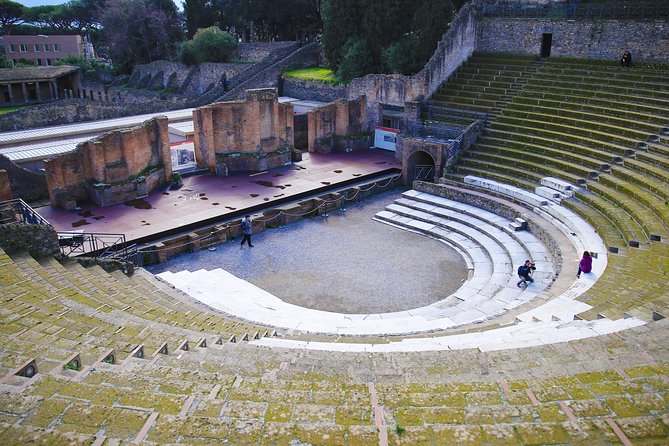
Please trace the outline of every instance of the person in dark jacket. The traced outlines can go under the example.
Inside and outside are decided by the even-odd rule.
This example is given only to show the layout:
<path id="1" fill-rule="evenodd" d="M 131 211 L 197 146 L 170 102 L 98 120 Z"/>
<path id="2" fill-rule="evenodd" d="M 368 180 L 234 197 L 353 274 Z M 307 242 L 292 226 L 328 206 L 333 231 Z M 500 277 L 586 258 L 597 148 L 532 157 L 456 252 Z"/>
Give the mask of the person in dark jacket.
<path id="1" fill-rule="evenodd" d="M 580 260 L 577 274 L 577 278 L 580 278 L 581 273 L 590 273 L 592 269 L 592 258 L 591 254 L 587 251 L 585 251 L 581 260 Z"/>
<path id="2" fill-rule="evenodd" d="M 532 272 L 536 270 L 535 264 L 528 259 L 525 263 L 518 268 L 518 275 L 521 280 L 517 284 L 518 287 L 521 287 L 521 284 L 525 284 L 525 286 L 528 286 L 528 282 L 533 284 L 534 280 L 531 276 Z"/>
<path id="3" fill-rule="evenodd" d="M 246 215 L 241 223 L 241 228 L 244 235 L 239 248 L 243 248 L 244 243 L 247 242 L 249 247 L 254 247 L 251 241 L 252 229 L 252 222 L 250 218 L 250 215 Z"/>
<path id="4" fill-rule="evenodd" d="M 622 67 L 630 67 L 632 62 L 632 60 L 631 53 L 628 51 L 624 51 L 624 52 L 621 58 L 620 63 Z"/>

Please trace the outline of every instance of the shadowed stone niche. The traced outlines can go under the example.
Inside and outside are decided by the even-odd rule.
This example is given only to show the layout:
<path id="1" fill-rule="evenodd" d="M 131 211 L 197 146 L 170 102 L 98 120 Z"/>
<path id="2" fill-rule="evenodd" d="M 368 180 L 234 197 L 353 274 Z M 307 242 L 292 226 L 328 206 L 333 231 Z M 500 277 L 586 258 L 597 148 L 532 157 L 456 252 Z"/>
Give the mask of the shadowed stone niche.
<path id="1" fill-rule="evenodd" d="M 293 113 L 292 105 L 279 103 L 275 88 L 248 90 L 246 100 L 215 103 L 194 110 L 194 144 L 198 166 L 208 168 L 210 172 L 223 176 L 238 172 L 258 172 L 291 163 L 291 152 L 294 146 Z"/>
<path id="2" fill-rule="evenodd" d="M 168 119 L 164 117 L 156 117 L 132 128 L 116 130 L 82 143 L 72 152 L 61 155 L 46 161 L 45 166 L 47 185 L 52 205 L 69 210 L 76 208 L 79 201 L 92 201 L 100 207 L 129 201 L 146 195 L 160 185 L 171 180 L 172 172 L 168 131 Z"/>

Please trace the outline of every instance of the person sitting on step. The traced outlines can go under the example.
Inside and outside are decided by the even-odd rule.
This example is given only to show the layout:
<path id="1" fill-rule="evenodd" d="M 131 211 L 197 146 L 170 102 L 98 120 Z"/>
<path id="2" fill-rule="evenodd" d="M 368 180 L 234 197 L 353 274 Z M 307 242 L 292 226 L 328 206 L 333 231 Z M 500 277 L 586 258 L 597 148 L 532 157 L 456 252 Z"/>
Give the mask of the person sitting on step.
<path id="1" fill-rule="evenodd" d="M 580 278 L 581 273 L 590 273 L 592 269 L 592 258 L 591 254 L 587 251 L 584 251 L 582 259 L 580 260 L 577 274 L 577 278 Z"/>

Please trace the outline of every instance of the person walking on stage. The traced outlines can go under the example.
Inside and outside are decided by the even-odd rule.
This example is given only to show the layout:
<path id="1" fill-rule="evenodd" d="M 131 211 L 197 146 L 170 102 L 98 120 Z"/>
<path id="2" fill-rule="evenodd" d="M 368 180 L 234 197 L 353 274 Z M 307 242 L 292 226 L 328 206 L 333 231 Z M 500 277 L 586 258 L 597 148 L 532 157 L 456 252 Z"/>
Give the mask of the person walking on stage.
<path id="1" fill-rule="evenodd" d="M 240 245 L 240 249 L 244 249 L 243 248 L 244 243 L 248 241 L 248 247 L 254 247 L 251 241 L 252 229 L 252 222 L 250 218 L 250 215 L 246 215 L 241 223 L 241 228 L 244 235 Z"/>

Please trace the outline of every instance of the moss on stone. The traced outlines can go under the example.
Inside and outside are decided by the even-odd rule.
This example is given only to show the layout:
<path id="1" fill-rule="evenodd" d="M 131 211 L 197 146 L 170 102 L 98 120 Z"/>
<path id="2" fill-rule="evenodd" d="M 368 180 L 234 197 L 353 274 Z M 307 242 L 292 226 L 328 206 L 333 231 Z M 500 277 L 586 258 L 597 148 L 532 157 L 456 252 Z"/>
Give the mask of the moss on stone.
<path id="1" fill-rule="evenodd" d="M 525 446 L 535 445 L 570 444 L 570 437 L 566 431 L 561 425 L 555 424 L 550 425 L 548 424 L 534 425 L 526 424 L 516 425 L 516 431 L 521 438 Z"/>
<path id="2" fill-rule="evenodd" d="M 536 411 L 542 421 L 547 422 L 559 422 L 567 420 L 567 416 L 562 409 L 557 403 L 547 403 L 536 406 Z"/>
<path id="3" fill-rule="evenodd" d="M 572 411 L 577 417 L 585 417 L 610 416 L 611 412 L 603 403 L 597 400 L 583 400 L 579 401 L 569 401 L 566 403 Z"/>
<path id="4" fill-rule="evenodd" d="M 402 426 L 420 426 L 424 424 L 424 420 L 423 415 L 426 410 L 419 408 L 405 407 L 397 410 L 395 414 L 397 424 L 399 424 Z"/>
<path id="5" fill-rule="evenodd" d="M 635 417 L 643 415 L 643 412 L 638 409 L 628 398 L 624 397 L 614 397 L 606 399 L 606 403 L 611 410 L 615 413 L 617 417 L 622 418 L 628 418 Z"/>
<path id="6" fill-rule="evenodd" d="M 155 410 L 163 414 L 175 415 L 179 414 L 186 400 L 187 396 L 167 395 L 163 395 L 160 399 L 158 403 L 155 407 Z"/>
<path id="7" fill-rule="evenodd" d="M 502 400 L 501 395 L 497 392 L 472 392 L 467 394 L 467 401 L 469 405 L 485 406 L 492 405 L 498 405 L 502 404 Z"/>
<path id="8" fill-rule="evenodd" d="M 564 388 L 568 393 L 572 399 L 578 400 L 585 399 L 592 399 L 593 397 L 592 393 L 588 389 L 586 386 L 572 386 L 568 386 Z"/>
<path id="9" fill-rule="evenodd" d="M 379 443 L 377 431 L 375 427 L 349 426 L 346 433 L 347 441 L 347 446 L 366 446 Z"/>
<path id="10" fill-rule="evenodd" d="M 645 366 L 642 366 L 627 368 L 623 370 L 632 378 L 651 376 L 658 374 L 658 370 L 655 366 L 649 365 Z"/>
<path id="11" fill-rule="evenodd" d="M 569 398 L 569 396 L 563 388 L 559 387 L 547 387 L 545 388 L 535 389 L 534 393 L 537 399 L 542 402 L 557 401 L 561 401 Z"/>
<path id="12" fill-rule="evenodd" d="M 444 427 L 433 427 L 433 436 L 436 444 L 445 445 L 479 446 L 484 444 L 484 435 L 480 426 L 466 426 Z"/>
<path id="13" fill-rule="evenodd" d="M 267 407 L 267 403 L 251 401 L 229 401 L 224 406 L 221 413 L 222 416 L 227 417 L 243 419 L 260 419 L 264 418 Z"/>
<path id="14" fill-rule="evenodd" d="M 607 395 L 620 395 L 625 394 L 621 387 L 617 382 L 605 381 L 604 382 L 594 383 L 589 386 L 591 391 L 596 395 L 604 396 Z"/>
<path id="15" fill-rule="evenodd" d="M 438 407 L 436 408 L 427 408 L 424 412 L 424 419 L 427 424 L 463 424 L 465 421 L 465 414 L 463 409 L 450 407 Z"/>
<path id="16" fill-rule="evenodd" d="M 143 426 L 149 415 L 149 412 L 125 409 L 112 409 L 113 411 L 108 418 L 103 427 L 105 430 L 107 436 L 114 437 L 124 438 L 132 435 L 136 435 Z"/>
<path id="17" fill-rule="evenodd" d="M 345 426 L 358 425 L 369 425 L 372 423 L 371 419 L 372 415 L 370 406 L 357 405 L 351 406 L 347 405 L 337 406 L 335 413 L 335 420 L 336 424 Z"/>
<path id="18" fill-rule="evenodd" d="M 120 406 L 124 406 L 142 408 L 155 408 L 160 400 L 160 396 L 155 394 L 144 393 L 138 392 L 127 392 L 119 399 L 118 403 Z"/>
<path id="19" fill-rule="evenodd" d="M 503 394 L 507 402 L 512 405 L 526 405 L 531 404 L 531 400 L 525 391 L 521 390 L 513 390 L 508 392 L 504 392 Z"/>
<path id="20" fill-rule="evenodd" d="M 338 446 L 345 443 L 345 437 L 346 429 L 341 426 L 334 426 L 303 424 L 298 424 L 294 430 L 294 438 L 301 443 L 308 444 L 328 446 Z"/>
<path id="21" fill-rule="evenodd" d="M 63 399 L 52 397 L 45 401 L 38 407 L 25 419 L 24 423 L 30 425 L 45 428 L 59 416 L 63 413 L 63 412 L 71 403 L 70 401 Z"/>
<path id="22" fill-rule="evenodd" d="M 648 411 L 663 411 L 669 409 L 669 405 L 660 395 L 654 394 L 640 394 L 631 396 L 632 403 L 641 410 Z"/>
<path id="23" fill-rule="evenodd" d="M 647 417 L 643 418 L 617 420 L 617 421 L 623 431 L 630 439 L 649 440 L 655 438 L 663 439 L 664 442 L 669 435 L 669 428 L 659 419 Z"/>

